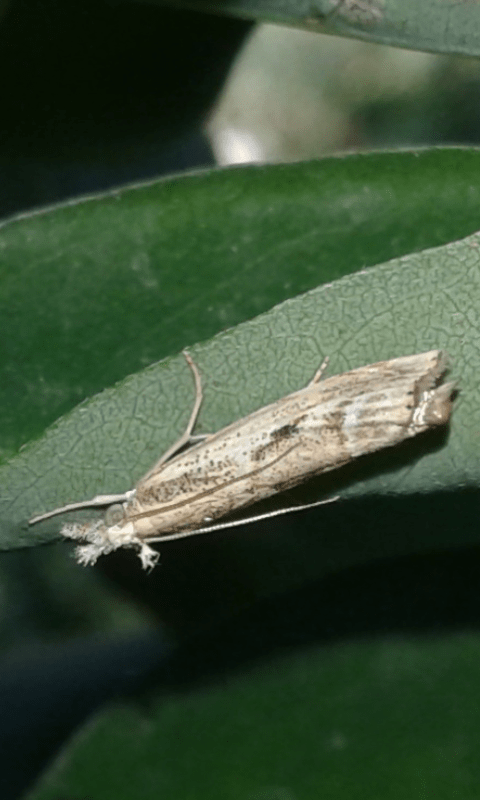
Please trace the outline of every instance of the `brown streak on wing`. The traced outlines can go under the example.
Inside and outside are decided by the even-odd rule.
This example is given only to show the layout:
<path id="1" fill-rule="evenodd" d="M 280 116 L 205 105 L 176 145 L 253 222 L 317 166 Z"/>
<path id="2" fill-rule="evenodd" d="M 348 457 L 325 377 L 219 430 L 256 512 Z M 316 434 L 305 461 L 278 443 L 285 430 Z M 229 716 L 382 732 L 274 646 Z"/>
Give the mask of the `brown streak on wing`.
<path id="1" fill-rule="evenodd" d="M 269 463 L 247 473 L 243 474 L 210 489 L 206 490 L 184 500 L 169 505 L 165 505 L 160 508 L 152 509 L 131 516 L 129 519 L 133 520 L 157 515 L 161 513 L 173 510 L 195 502 L 216 492 L 229 486 L 253 476 L 272 466 L 284 458 L 296 448 L 299 446 L 299 442 L 290 447 L 287 451 L 278 456 Z"/>

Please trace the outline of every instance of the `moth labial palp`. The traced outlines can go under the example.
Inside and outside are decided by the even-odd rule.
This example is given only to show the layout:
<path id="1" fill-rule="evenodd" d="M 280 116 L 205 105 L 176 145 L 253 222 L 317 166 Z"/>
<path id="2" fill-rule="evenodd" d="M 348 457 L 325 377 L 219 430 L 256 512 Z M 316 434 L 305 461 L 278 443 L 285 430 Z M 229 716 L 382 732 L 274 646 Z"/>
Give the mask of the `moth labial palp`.
<path id="1" fill-rule="evenodd" d="M 185 432 L 162 456 L 133 489 L 121 495 L 99 495 L 89 501 L 71 504 L 33 518 L 32 524 L 64 512 L 109 505 L 104 519 L 93 523 L 63 525 L 62 532 L 66 537 L 87 542 L 76 550 L 78 559 L 83 564 L 93 564 L 99 556 L 123 547 L 137 548 L 144 568 L 153 567 L 159 556 L 150 544 L 236 526 L 251 521 L 332 502 L 328 499 L 304 506 L 283 509 L 249 519 L 220 523 L 216 521 L 276 493 L 293 487 L 312 477 L 342 466 L 355 458 L 396 444 L 429 429 L 449 422 L 455 383 L 441 383 L 447 367 L 447 355 L 439 349 L 374 363 L 320 381 L 326 360 L 307 386 L 260 409 L 185 449 L 194 438 L 193 432 L 202 401 L 202 389 L 199 371 L 189 354 L 184 353 L 195 380 L 196 398 Z"/>

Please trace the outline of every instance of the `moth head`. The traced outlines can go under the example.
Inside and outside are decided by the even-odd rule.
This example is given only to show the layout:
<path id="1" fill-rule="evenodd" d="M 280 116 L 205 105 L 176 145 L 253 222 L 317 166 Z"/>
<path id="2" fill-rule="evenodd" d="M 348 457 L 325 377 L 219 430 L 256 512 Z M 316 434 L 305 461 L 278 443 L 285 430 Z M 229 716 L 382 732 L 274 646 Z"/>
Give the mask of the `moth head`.
<path id="1" fill-rule="evenodd" d="M 108 507 L 105 513 L 104 520 L 106 527 L 112 527 L 116 525 L 121 524 L 124 519 L 125 515 L 124 508 L 122 504 L 116 503 Z"/>

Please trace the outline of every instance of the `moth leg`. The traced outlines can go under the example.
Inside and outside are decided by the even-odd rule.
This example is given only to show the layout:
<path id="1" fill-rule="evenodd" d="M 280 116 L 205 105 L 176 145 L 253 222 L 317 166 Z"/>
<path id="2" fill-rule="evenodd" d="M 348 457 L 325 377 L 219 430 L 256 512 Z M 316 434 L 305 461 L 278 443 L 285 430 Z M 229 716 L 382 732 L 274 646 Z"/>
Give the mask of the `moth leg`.
<path id="1" fill-rule="evenodd" d="M 182 352 L 193 374 L 195 386 L 196 396 L 190 417 L 184 432 L 179 438 L 161 457 L 146 474 L 142 480 L 148 478 L 151 474 L 155 472 L 179 450 L 193 439 L 192 432 L 196 423 L 203 398 L 203 394 L 201 382 L 201 377 L 198 368 L 190 355 L 186 350 Z"/>
<path id="2" fill-rule="evenodd" d="M 205 440 L 209 438 L 213 434 L 198 434 L 190 436 L 189 441 L 191 444 L 195 444 Z"/>
<path id="3" fill-rule="evenodd" d="M 307 386 L 313 385 L 319 382 L 324 372 L 328 365 L 330 357 L 326 356 L 323 361 L 321 365 L 314 375 L 312 379 Z"/>

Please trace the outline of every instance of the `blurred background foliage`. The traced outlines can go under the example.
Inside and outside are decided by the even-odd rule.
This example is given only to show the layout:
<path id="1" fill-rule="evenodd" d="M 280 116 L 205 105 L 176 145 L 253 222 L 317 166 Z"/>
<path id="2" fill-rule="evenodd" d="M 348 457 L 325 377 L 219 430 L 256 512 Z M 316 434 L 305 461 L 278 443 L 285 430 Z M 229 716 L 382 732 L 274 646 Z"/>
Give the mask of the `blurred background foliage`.
<path id="1" fill-rule="evenodd" d="M 255 160 L 273 162 L 296 161 L 347 150 L 478 143 L 478 105 L 480 72 L 477 60 L 459 57 L 411 51 L 264 24 L 255 27 L 246 40 L 231 70 L 210 118 L 207 128 L 217 161 L 222 164 Z"/>
<path id="2" fill-rule="evenodd" d="M 11 0 L 1 5 L 0 34 L 1 95 L 0 176 L 0 216 L 5 218 L 130 182 L 204 167 L 259 162 L 293 162 L 351 150 L 478 144 L 480 137 L 480 69 L 476 59 L 401 50 L 370 43 L 228 18 L 167 6 L 101 0 L 66 3 L 56 0 Z M 133 690 L 171 650 L 160 630 L 166 622 L 169 637 L 182 639 L 182 631 L 195 632 L 193 600 L 185 590 L 199 564 L 166 579 L 167 588 L 157 588 L 161 575 L 147 583 L 123 555 L 95 570 L 79 570 L 62 545 L 1 554 L 0 566 L 0 641 L 4 656 L 0 679 L 4 726 L 0 738 L 3 761 L 0 785 L 2 798 L 18 798 L 76 725 L 113 693 Z M 469 573 L 477 548 L 465 549 L 460 555 L 381 562 L 333 577 L 319 604 L 325 628 L 317 632 L 319 640 L 369 634 L 478 626 L 476 573 Z M 221 585 L 212 586 L 207 608 L 222 607 Z M 249 595 L 247 586 L 233 587 L 238 609 Z M 224 633 L 205 645 L 212 660 Z M 207 544 L 204 559 L 213 570 L 216 554 Z M 77 694 L 59 678 L 74 677 Z M 290 625 L 302 641 L 302 624 L 297 620 Z M 235 653 L 235 644 L 229 643 L 225 651 Z M 474 498 L 469 507 L 473 518 L 476 506 Z M 125 636 L 126 646 L 112 645 Z"/>

